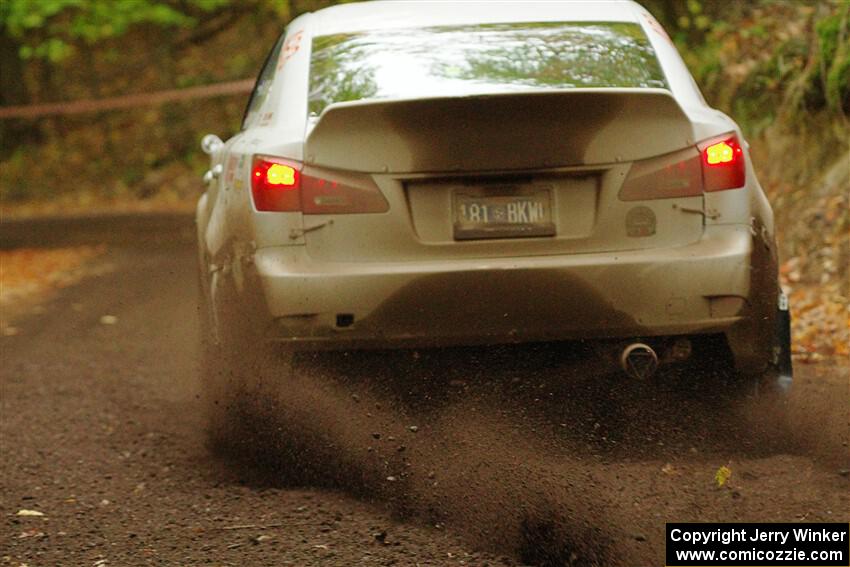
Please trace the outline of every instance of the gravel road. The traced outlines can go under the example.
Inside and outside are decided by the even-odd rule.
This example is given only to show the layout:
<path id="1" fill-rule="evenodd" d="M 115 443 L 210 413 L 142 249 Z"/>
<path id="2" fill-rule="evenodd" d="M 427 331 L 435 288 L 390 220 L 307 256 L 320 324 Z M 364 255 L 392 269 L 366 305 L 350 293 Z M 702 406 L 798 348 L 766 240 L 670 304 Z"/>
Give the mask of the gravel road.
<path id="1" fill-rule="evenodd" d="M 176 242 L 112 247 L 93 275 L 16 320 L 17 335 L 0 337 L 0 522 L 0 565 L 486 565 L 663 565 L 665 521 L 850 521 L 850 371 L 846 360 L 801 367 L 786 416 L 767 404 L 731 401 L 715 390 L 669 377 L 653 384 L 634 383 L 605 373 L 584 353 L 545 345 L 297 357 L 293 375 L 281 376 L 285 394 L 274 402 L 246 406 L 257 418 L 245 435 L 247 450 L 223 455 L 207 447 L 198 373 L 195 263 L 191 243 Z M 718 488 L 714 473 L 723 465 L 733 472 L 724 486 Z"/>

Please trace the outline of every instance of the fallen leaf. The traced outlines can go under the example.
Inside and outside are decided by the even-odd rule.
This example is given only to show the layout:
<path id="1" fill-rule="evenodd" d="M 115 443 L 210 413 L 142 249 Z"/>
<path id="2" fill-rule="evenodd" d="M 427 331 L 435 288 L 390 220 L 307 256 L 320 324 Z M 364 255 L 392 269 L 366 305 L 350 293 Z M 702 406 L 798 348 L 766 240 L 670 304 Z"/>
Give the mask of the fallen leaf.
<path id="1" fill-rule="evenodd" d="M 715 474 L 715 480 L 719 488 L 720 487 L 724 486 L 732 474 L 731 469 L 727 466 L 723 465 L 717 470 Z"/>
<path id="2" fill-rule="evenodd" d="M 36 510 L 20 509 L 16 515 L 23 517 L 39 517 L 44 516 L 44 513 Z"/>
<path id="3" fill-rule="evenodd" d="M 661 467 L 661 472 L 667 475 L 673 475 L 678 474 L 678 472 L 672 464 L 668 463 Z"/>

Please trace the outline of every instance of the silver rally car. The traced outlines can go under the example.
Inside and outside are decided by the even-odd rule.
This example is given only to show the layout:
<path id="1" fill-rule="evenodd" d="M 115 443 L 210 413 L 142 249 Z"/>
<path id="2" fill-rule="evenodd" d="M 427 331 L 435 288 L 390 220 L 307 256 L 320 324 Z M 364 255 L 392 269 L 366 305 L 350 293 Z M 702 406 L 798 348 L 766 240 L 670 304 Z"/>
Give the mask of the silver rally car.
<path id="1" fill-rule="evenodd" d="M 340 5 L 296 18 L 273 46 L 250 98 L 241 131 L 226 142 L 210 134 L 202 144 L 212 158 L 196 213 L 206 351 L 215 366 L 233 368 L 254 349 L 272 342 L 307 350 L 599 339 L 615 348 L 626 372 L 644 378 L 660 363 L 702 356 L 723 364 L 742 382 L 787 382 L 790 378 L 787 306 L 778 285 L 773 213 L 753 170 L 745 140 L 736 122 L 706 104 L 676 49 L 657 21 L 636 2 L 615 0 L 551 2 L 370 2 Z"/>

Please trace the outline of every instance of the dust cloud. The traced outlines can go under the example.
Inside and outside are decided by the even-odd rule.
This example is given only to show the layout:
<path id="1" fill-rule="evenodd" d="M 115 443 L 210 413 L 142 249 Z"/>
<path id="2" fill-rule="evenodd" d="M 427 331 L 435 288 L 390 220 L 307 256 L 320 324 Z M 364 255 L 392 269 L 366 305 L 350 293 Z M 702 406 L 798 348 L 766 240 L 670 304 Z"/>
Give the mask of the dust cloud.
<path id="1" fill-rule="evenodd" d="M 400 518 L 413 518 L 438 528 L 450 527 L 481 548 L 506 554 L 524 563 L 539 565 L 612 565 L 624 560 L 650 561 L 658 551 L 642 547 L 649 524 L 663 529 L 663 519 L 627 503 L 638 502 L 654 482 L 642 471 L 625 468 L 643 460 L 709 459 L 714 455 L 757 457 L 812 448 L 825 457 L 847 451 L 840 418 L 830 415 L 831 430 L 812 420 L 813 408 L 829 402 L 829 396 L 792 398 L 788 410 L 766 401 L 739 401 L 710 383 L 710 377 L 671 373 L 651 383 L 639 383 L 619 376 L 579 344 L 569 345 L 534 345 L 413 351 L 301 354 L 290 360 L 275 356 L 256 369 L 256 381 L 240 395 L 225 454 L 277 485 L 330 487 L 383 503 Z"/>

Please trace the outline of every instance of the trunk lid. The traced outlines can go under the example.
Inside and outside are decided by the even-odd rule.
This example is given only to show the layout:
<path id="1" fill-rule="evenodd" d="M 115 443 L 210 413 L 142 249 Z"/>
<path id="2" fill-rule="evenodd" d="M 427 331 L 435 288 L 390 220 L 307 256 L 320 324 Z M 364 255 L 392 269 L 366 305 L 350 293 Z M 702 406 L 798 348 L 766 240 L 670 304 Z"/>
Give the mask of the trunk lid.
<path id="1" fill-rule="evenodd" d="M 306 139 L 304 153 L 307 163 L 352 171 L 401 173 L 530 169 L 585 165 L 597 165 L 638 160 L 675 151 L 694 144 L 691 123 L 671 94 L 663 89 L 612 89 L 608 88 L 529 92 L 457 97 L 378 101 L 370 100 L 334 104 L 326 108 Z"/>
<path id="2" fill-rule="evenodd" d="M 694 147 L 692 124 L 668 90 L 642 89 L 583 89 L 461 97 L 338 103 L 327 107 L 305 140 L 305 161 L 315 166 L 370 174 L 391 205 L 385 214 L 316 215 L 311 225 L 334 219 L 332 223 L 305 236 L 310 255 L 329 261 L 375 261 L 438 260 L 454 258 L 527 256 L 612 251 L 679 245 L 696 241 L 702 235 L 703 217 L 682 210 L 702 210 L 702 196 L 626 202 L 617 197 L 632 163 Z M 478 205 L 503 215 L 515 209 L 544 215 L 527 230 L 485 234 L 463 225 L 461 209 Z M 646 228 L 635 232 L 636 223 Z"/>

